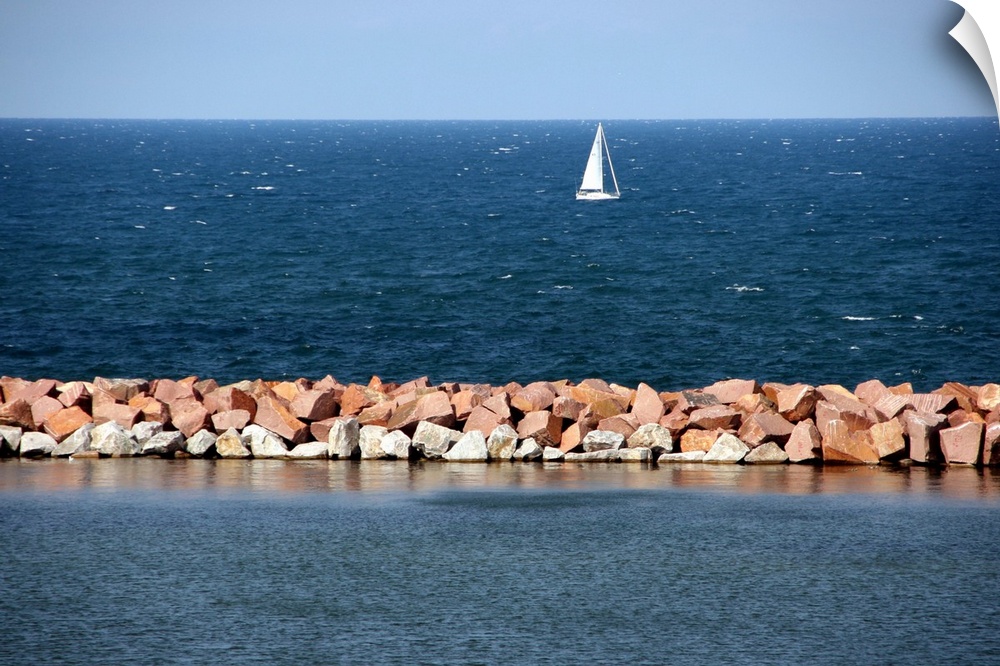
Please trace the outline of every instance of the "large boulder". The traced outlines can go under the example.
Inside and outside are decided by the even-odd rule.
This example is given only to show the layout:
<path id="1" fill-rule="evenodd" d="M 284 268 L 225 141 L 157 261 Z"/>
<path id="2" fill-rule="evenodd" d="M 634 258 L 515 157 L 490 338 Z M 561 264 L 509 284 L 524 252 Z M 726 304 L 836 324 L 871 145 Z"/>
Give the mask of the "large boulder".
<path id="1" fill-rule="evenodd" d="M 449 428 L 455 424 L 455 416 L 449 395 L 445 392 L 435 390 L 415 397 L 415 399 L 400 405 L 392 412 L 387 422 L 387 429 L 392 430 L 404 430 L 409 433 L 413 433 L 419 423 L 424 422 L 432 423 Z"/>
<path id="2" fill-rule="evenodd" d="M 489 454 L 486 439 L 480 431 L 476 430 L 472 430 L 463 434 L 463 435 L 448 452 L 441 457 L 450 462 L 484 462 L 488 460 Z"/>
<path id="3" fill-rule="evenodd" d="M 242 431 L 243 436 L 249 440 L 249 447 L 252 454 L 255 458 L 279 458 L 286 457 L 288 453 L 288 448 L 281 436 L 257 424 L 251 424 Z"/>
<path id="4" fill-rule="evenodd" d="M 413 449 L 411 438 L 403 430 L 396 430 L 388 432 L 382 439 L 380 443 L 383 450 L 389 458 L 400 460 L 409 460 Z"/>
<path id="5" fill-rule="evenodd" d="M 85 425 L 93 421 L 90 415 L 78 405 L 73 407 L 62 408 L 47 416 L 42 424 L 44 431 L 53 437 L 57 442 L 61 442 Z"/>
<path id="6" fill-rule="evenodd" d="M 954 427 L 944 429 L 940 431 L 940 440 L 942 452 L 948 465 L 957 464 L 975 465 L 981 460 L 982 446 L 984 429 L 983 424 L 970 421 Z M 22 440 L 22 456 L 23 452 L 23 438 Z"/>
<path id="7" fill-rule="evenodd" d="M 288 452 L 288 458 L 295 459 L 327 459 L 327 450 L 328 444 L 325 442 L 313 441 L 297 445 Z"/>
<path id="8" fill-rule="evenodd" d="M 194 457 L 208 457 L 213 455 L 217 455 L 216 445 L 218 438 L 216 434 L 207 430 L 200 430 L 193 435 L 185 440 L 184 447 L 184 451 Z M 230 450 L 234 452 L 238 452 L 239 447 L 231 446 Z M 239 436 L 238 432 L 234 429 L 227 429 L 227 432 L 231 431 Z M 233 455 L 232 457 L 247 457 L 240 455 Z"/>
<path id="9" fill-rule="evenodd" d="M 304 442 L 309 432 L 308 425 L 298 419 L 278 398 L 264 395 L 257 399 L 257 411 L 253 421 L 257 425 L 290 442 L 299 443 Z"/>
<path id="10" fill-rule="evenodd" d="M 534 438 L 541 446 L 553 446 L 558 448 L 561 440 L 562 432 L 562 424 L 560 419 L 547 410 L 527 412 L 518 424 L 516 431 L 520 439 Z"/>
<path id="11" fill-rule="evenodd" d="M 19 427 L 4 425 L 0 425 L 0 456 L 10 456 L 17 455 L 19 451 L 20 441 L 23 430 Z"/>
<path id="12" fill-rule="evenodd" d="M 386 427 L 374 425 L 366 425 L 360 428 L 359 435 L 359 442 L 360 456 L 362 460 L 383 459 L 389 456 L 382 447 L 381 444 L 382 439 L 389 433 Z"/>
<path id="13" fill-rule="evenodd" d="M 701 463 L 707 452 L 703 450 L 691 450 L 678 452 L 661 454 L 657 459 L 657 464 L 682 463 Z"/>
<path id="14" fill-rule="evenodd" d="M 156 434 L 151 437 L 141 446 L 141 455 L 171 456 L 178 452 L 183 450 L 185 442 L 185 436 L 180 431 L 164 431 Z"/>
<path id="15" fill-rule="evenodd" d="M 717 438 L 713 446 L 708 450 L 703 458 L 703 462 L 708 463 L 729 463 L 734 464 L 743 460 L 750 451 L 750 447 L 734 435 L 728 433 L 724 433 Z"/>
<path id="16" fill-rule="evenodd" d="M 861 464 L 877 464 L 879 460 L 878 454 L 873 447 L 866 430 L 856 434 L 865 436 L 854 436 L 845 421 L 838 419 L 832 419 L 826 423 L 825 428 L 822 432 L 822 449 L 824 463 Z"/>
<path id="17" fill-rule="evenodd" d="M 651 387 L 644 383 L 640 383 L 637 388 L 631 412 L 634 415 L 640 426 L 650 424 L 657 424 L 661 418 L 665 415 L 665 404 L 656 391 Z"/>
<path id="18" fill-rule="evenodd" d="M 289 406 L 290 410 L 295 417 L 307 421 L 318 421 L 333 417 L 337 410 L 336 393 L 333 389 L 324 390 L 310 389 L 298 393 L 292 400 Z"/>
<path id="19" fill-rule="evenodd" d="M 898 458 L 902 456 L 906 449 L 903 427 L 899 420 L 893 419 L 873 425 L 868 431 L 876 451 L 881 459 L 885 460 Z"/>
<path id="20" fill-rule="evenodd" d="M 796 463 L 801 462 L 812 462 L 820 460 L 822 455 L 822 440 L 821 433 L 811 420 L 807 419 L 796 423 L 784 450 L 790 462 Z"/>
<path id="21" fill-rule="evenodd" d="M 89 451 L 91 447 L 91 432 L 95 426 L 92 422 L 87 422 L 76 431 L 61 441 L 51 453 L 52 457 L 66 457 L 75 455 L 85 451 Z"/>
<path id="22" fill-rule="evenodd" d="M 628 448 L 647 448 L 651 449 L 654 455 L 659 455 L 673 450 L 673 439 L 668 429 L 656 423 L 649 423 L 641 426 L 633 435 L 628 438 L 627 443 Z"/>
<path id="23" fill-rule="evenodd" d="M 230 429 L 219 435 L 214 444 L 218 456 L 225 459 L 243 459 L 251 457 L 252 453 L 248 447 L 249 439 L 234 429 Z"/>
<path id="24" fill-rule="evenodd" d="M 543 448 L 534 439 L 530 439 L 523 440 L 515 451 L 513 458 L 516 461 L 520 461 L 527 462 L 541 459 L 543 456 Z"/>
<path id="25" fill-rule="evenodd" d="M 95 427 L 91 432 L 91 449 L 98 451 L 101 456 L 132 456 L 139 453 L 138 443 L 128 430 L 116 421 L 108 421 Z"/>
<path id="26" fill-rule="evenodd" d="M 705 430 L 726 429 L 736 429 L 740 427 L 741 421 L 741 413 L 724 404 L 720 404 L 696 409 L 689 414 L 689 426 Z"/>
<path id="27" fill-rule="evenodd" d="M 595 430 L 588 433 L 581 442 L 584 452 L 591 452 L 605 450 L 616 450 L 625 447 L 625 438 L 621 433 L 599 430 Z"/>
<path id="28" fill-rule="evenodd" d="M 20 442 L 20 456 L 23 458 L 38 458 L 50 455 L 55 450 L 57 443 L 54 438 L 46 433 L 33 431 L 23 433 L 21 437 Z"/>
<path id="29" fill-rule="evenodd" d="M 412 440 L 413 446 L 420 454 L 429 459 L 436 459 L 442 457 L 461 436 L 461 432 L 436 424 L 424 421 L 417 424 Z"/>
<path id="30" fill-rule="evenodd" d="M 746 464 L 781 464 L 789 461 L 789 456 L 776 442 L 765 442 L 765 443 L 753 449 L 747 454 L 743 460 Z"/>
<path id="31" fill-rule="evenodd" d="M 487 440 L 487 448 L 490 460 L 508 461 L 512 458 L 517 448 L 518 442 L 518 434 L 510 425 L 500 425 L 492 432 Z"/>
<path id="32" fill-rule="evenodd" d="M 748 446 L 752 448 L 769 441 L 785 444 L 791 436 L 794 426 L 787 419 L 776 413 L 763 412 L 749 415 L 744 421 L 738 432 L 738 437 Z"/>
<path id="33" fill-rule="evenodd" d="M 942 461 L 939 433 L 948 423 L 947 417 L 941 414 L 912 411 L 906 411 L 902 418 L 909 441 L 909 456 L 915 463 L 926 464 L 934 464 Z"/>
<path id="34" fill-rule="evenodd" d="M 514 392 L 510 399 L 510 406 L 526 414 L 530 412 L 550 410 L 556 397 L 556 392 L 553 385 L 547 382 L 533 382 Z"/>
<path id="35" fill-rule="evenodd" d="M 360 456 L 360 425 L 357 419 L 353 417 L 342 417 L 335 421 L 330 428 L 327 440 L 328 447 L 327 451 L 330 458 L 341 459 L 347 459 Z"/>

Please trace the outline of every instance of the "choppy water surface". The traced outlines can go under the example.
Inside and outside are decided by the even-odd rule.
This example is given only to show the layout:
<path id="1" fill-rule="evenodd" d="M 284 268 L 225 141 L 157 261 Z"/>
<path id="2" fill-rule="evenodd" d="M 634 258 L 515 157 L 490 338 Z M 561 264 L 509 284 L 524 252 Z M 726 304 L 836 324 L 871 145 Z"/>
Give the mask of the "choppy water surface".
<path id="1" fill-rule="evenodd" d="M 625 465 L 428 465 L 255 461 L 135 460 L 0 462 L 0 582 L 0 616 L 8 618 L 0 645 L 0 662 L 16 663 L 27 654 L 33 663 L 455 663 L 825 663 L 997 663 L 1000 565 L 991 555 L 1000 536 L 1000 477 L 975 469 L 897 471 L 685 466 L 655 469 Z"/>
<path id="2" fill-rule="evenodd" d="M 631 385 L 643 380 L 662 391 L 701 386 L 728 376 L 795 382 L 855 384 L 873 377 L 930 391 L 948 380 L 980 384 L 1000 377 L 1000 334 L 999 133 L 994 119 L 605 122 L 623 191 L 622 201 L 593 204 L 572 198 L 595 130 L 590 122 L 165 122 L 0 120 L 0 364 L 5 374 L 76 379 L 97 375 L 243 378 L 323 377 L 362 382 L 372 376 L 497 383 L 595 376 Z"/>

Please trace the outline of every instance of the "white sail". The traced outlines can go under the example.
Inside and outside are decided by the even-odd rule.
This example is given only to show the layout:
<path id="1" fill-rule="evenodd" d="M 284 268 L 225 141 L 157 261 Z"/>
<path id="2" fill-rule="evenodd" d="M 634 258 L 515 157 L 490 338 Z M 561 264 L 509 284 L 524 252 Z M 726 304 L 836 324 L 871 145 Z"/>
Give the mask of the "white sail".
<path id="1" fill-rule="evenodd" d="M 575 197 L 579 200 L 595 200 L 618 199 L 620 194 L 605 136 L 602 125 L 599 123 L 595 137 L 588 160 L 581 185 Z M 605 190 L 604 181 L 603 162 L 606 155 L 611 176 L 614 187 L 614 191 Z"/>

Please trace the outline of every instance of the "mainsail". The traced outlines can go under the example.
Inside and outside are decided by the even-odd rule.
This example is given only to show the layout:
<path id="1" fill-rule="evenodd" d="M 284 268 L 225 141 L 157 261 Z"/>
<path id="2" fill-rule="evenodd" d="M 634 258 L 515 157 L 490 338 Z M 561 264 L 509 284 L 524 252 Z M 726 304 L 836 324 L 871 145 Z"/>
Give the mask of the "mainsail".
<path id="1" fill-rule="evenodd" d="M 595 200 L 618 199 L 620 194 L 602 125 L 599 123 L 595 137 L 587 163 L 581 185 L 575 197 L 579 200 Z M 604 182 L 603 163 L 606 156 L 614 188 L 613 192 L 605 190 Z"/>

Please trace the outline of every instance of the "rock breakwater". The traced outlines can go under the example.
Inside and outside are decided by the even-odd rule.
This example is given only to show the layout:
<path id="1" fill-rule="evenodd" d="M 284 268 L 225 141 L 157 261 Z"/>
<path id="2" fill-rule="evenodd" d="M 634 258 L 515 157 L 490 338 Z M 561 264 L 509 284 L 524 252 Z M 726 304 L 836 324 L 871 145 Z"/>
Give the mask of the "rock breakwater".
<path id="1" fill-rule="evenodd" d="M 752 464 L 818 463 L 843 464 L 1000 465 L 1000 385 L 947 383 L 930 393 L 915 393 L 911 385 L 888 386 L 874 379 L 850 389 L 839 385 L 779 384 L 734 378 L 696 389 L 661 392 L 644 383 L 632 388 L 599 380 L 512 382 L 502 386 L 456 383 L 433 384 L 425 377 L 402 383 L 385 383 L 375 376 L 366 384 L 344 384 L 329 376 L 317 381 L 244 381 L 222 386 L 212 379 L 119 379 L 98 377 L 90 381 L 30 380 L 0 377 L 0 456 L 29 458 L 138 456 L 218 458 L 351 459 L 439 460 L 448 462 L 529 461 Z"/>

